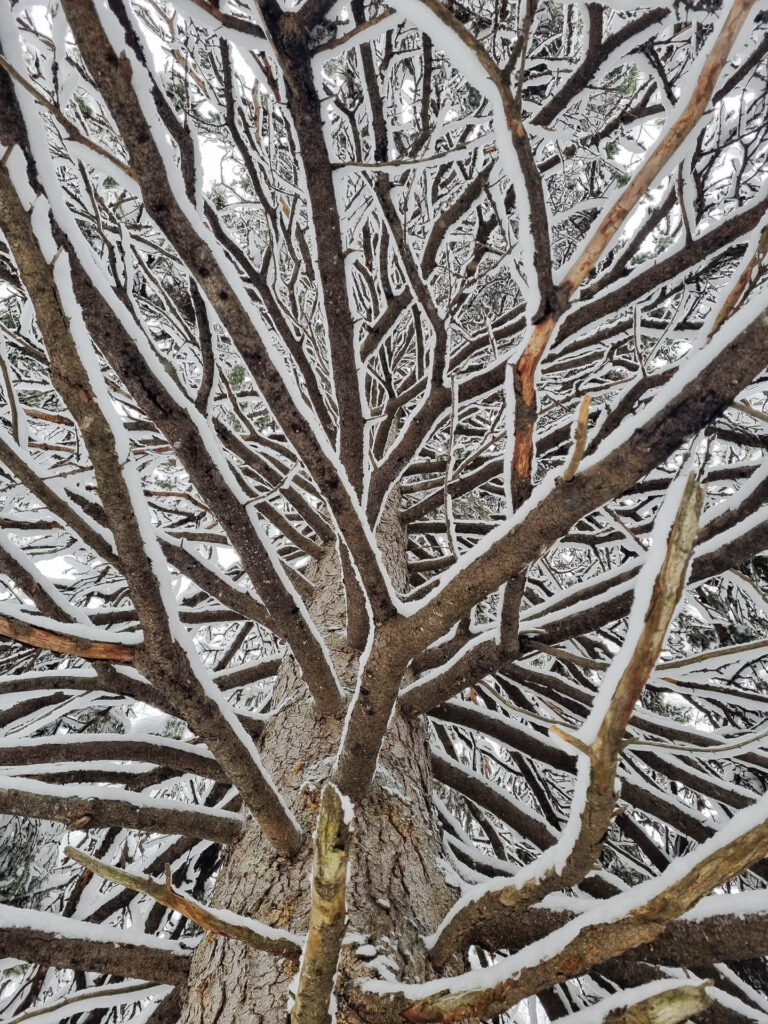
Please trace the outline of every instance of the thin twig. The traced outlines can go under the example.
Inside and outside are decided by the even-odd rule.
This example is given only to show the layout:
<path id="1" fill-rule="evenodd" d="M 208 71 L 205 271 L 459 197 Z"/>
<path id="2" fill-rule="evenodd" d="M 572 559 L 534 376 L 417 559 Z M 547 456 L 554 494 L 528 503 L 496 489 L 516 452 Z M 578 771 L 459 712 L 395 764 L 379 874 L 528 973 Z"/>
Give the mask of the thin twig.
<path id="1" fill-rule="evenodd" d="M 592 397 L 588 394 L 583 398 L 578 411 L 573 440 L 573 450 L 568 464 L 562 478 L 565 483 L 573 479 L 577 471 L 586 447 L 589 412 Z"/>

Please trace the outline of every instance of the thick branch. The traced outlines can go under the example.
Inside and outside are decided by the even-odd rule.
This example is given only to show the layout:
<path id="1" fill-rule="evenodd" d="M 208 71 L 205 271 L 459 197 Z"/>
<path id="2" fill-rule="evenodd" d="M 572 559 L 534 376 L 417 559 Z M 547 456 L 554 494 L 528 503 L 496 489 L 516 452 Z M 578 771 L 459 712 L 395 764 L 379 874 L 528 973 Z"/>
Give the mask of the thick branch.
<path id="1" fill-rule="evenodd" d="M 750 897 L 746 894 L 711 898 L 711 912 L 697 911 L 689 919 L 683 918 L 669 923 L 663 932 L 651 942 L 639 946 L 617 958 L 616 963 L 637 962 L 673 967 L 707 967 L 719 963 L 759 958 L 768 955 L 768 914 L 758 898 L 751 911 L 744 904 Z M 477 943 L 490 950 L 507 950 L 514 953 L 542 940 L 577 918 L 572 912 L 531 907 L 523 909 L 509 908 L 505 915 L 498 914 L 477 937 Z M 733 899 L 736 909 L 730 909 L 727 901 Z"/>
<path id="2" fill-rule="evenodd" d="M 178 943 L 142 935 L 138 940 L 117 929 L 92 925 L 44 912 L 3 907 L 0 935 L 0 952 L 6 957 L 63 969 L 107 974 L 130 978 L 139 978 L 158 983 L 178 985 L 186 982 L 192 955 Z"/>
<path id="3" fill-rule="evenodd" d="M 226 777 L 214 758 L 185 743 L 164 741 L 160 736 L 154 741 L 133 739 L 129 736 L 98 734 L 74 734 L 33 739 L 5 740 L 0 750 L 0 766 L 27 766 L 65 762 L 110 760 L 147 762 L 169 768 L 176 772 L 191 773 L 224 782 Z"/>
<path id="4" fill-rule="evenodd" d="M 80 830 L 94 828 L 124 828 L 159 834 L 188 836 L 223 844 L 235 841 L 241 833 L 242 820 L 239 815 L 225 811 L 192 807 L 176 801 L 143 797 L 139 798 L 134 794 L 113 796 L 114 791 L 99 787 L 71 785 L 59 787 L 40 782 L 28 783 L 25 779 L 15 778 L 0 781 L 0 813 L 58 821 Z"/>

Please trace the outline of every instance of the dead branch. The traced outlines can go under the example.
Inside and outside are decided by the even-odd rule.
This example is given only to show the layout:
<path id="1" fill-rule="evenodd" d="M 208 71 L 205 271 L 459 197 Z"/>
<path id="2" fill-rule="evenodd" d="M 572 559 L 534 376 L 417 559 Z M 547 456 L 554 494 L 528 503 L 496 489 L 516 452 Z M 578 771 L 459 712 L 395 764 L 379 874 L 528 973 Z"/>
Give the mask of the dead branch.
<path id="1" fill-rule="evenodd" d="M 331 1019 L 330 1001 L 333 997 L 334 980 L 346 924 L 346 907 L 345 900 L 350 839 L 352 834 L 351 808 L 334 784 L 326 783 L 322 792 L 315 836 L 312 884 L 312 898 L 307 939 L 303 950 L 291 1018 L 292 1024 L 327 1024 Z"/>

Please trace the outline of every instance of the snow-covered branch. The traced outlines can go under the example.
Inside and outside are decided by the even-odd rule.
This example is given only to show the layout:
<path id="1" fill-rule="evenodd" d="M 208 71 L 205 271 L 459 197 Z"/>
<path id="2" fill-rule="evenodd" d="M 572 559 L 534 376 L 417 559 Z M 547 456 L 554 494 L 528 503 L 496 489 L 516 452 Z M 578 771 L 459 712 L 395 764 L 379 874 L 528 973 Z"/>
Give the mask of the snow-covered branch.
<path id="1" fill-rule="evenodd" d="M 3 905 L 0 941 L 3 954 L 19 960 L 53 965 L 57 967 L 132 978 L 142 978 L 147 981 L 173 985 L 184 984 L 188 974 L 191 952 L 180 943 L 166 939 L 159 939 L 139 932 L 89 924 L 83 921 L 67 920 L 55 914 Z"/>
<path id="2" fill-rule="evenodd" d="M 274 929 L 248 918 L 203 906 L 197 901 L 174 891 L 170 879 L 170 869 L 166 870 L 165 883 L 159 883 L 147 877 L 134 874 L 104 863 L 69 845 L 65 850 L 65 854 L 88 870 L 113 883 L 150 896 L 159 903 L 179 913 L 199 926 L 205 931 L 239 940 L 252 948 L 266 951 L 276 955 L 297 958 L 301 950 L 300 938 L 287 932 Z"/>

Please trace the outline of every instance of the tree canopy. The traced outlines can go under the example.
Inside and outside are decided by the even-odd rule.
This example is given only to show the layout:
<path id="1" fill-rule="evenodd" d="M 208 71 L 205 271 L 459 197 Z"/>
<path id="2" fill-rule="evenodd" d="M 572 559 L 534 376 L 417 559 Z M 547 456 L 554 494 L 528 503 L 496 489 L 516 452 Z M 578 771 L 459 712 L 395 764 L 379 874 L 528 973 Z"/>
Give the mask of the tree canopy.
<path id="1" fill-rule="evenodd" d="M 605 0 L 178 0 L 0 0 L 0 816 L 0 1012 L 6 1021 L 193 1021 L 183 1006 L 193 950 L 205 931 L 285 962 L 294 988 L 278 1020 L 412 1021 L 506 1020 L 768 1022 L 768 662 L 768 378 L 768 12 L 759 0 Z M 428 744 L 423 821 L 439 840 L 441 881 L 452 900 L 432 934 L 415 927 L 409 970 L 387 963 L 385 935 L 344 933 L 374 792 L 397 791 L 381 754 L 403 722 Z M 310 909 L 300 932 L 234 909 L 213 892 L 223 865 L 254 822 L 276 865 L 311 865 Z M 332 754 L 278 773 L 268 749 L 270 731 L 297 705 L 334 739 Z"/>

